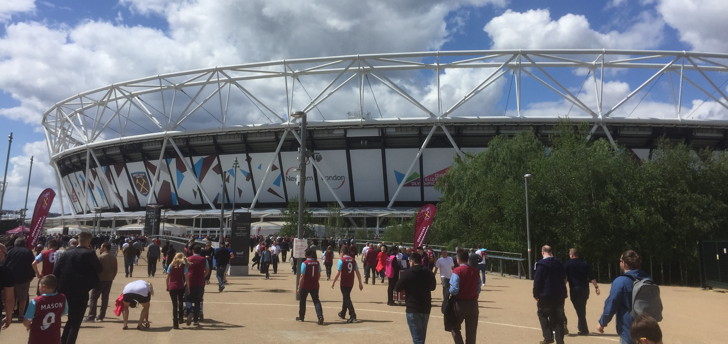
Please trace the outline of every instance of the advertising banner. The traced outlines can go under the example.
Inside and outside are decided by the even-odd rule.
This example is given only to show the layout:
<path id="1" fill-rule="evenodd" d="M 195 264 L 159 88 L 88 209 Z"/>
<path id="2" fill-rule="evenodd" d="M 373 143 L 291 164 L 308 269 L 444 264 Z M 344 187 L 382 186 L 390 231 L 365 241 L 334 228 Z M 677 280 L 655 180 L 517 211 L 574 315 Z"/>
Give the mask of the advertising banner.
<path id="1" fill-rule="evenodd" d="M 156 204 L 148 204 L 146 207 L 145 221 L 144 230 L 144 235 L 149 236 L 156 236 L 160 235 L 160 227 L 161 213 L 162 205 Z"/>
<path id="2" fill-rule="evenodd" d="M 423 243 L 428 233 L 429 228 L 433 221 L 437 210 L 436 206 L 432 204 L 425 204 L 420 210 L 416 218 L 414 233 L 414 240 L 413 240 L 415 248 L 420 247 Z"/>
<path id="3" fill-rule="evenodd" d="M 38 198 L 35 206 L 31 223 L 30 231 L 28 240 L 26 242 L 27 247 L 32 250 L 37 243 L 37 240 L 41 232 L 55 196 L 55 193 L 52 189 L 48 188 L 42 192 Z"/>

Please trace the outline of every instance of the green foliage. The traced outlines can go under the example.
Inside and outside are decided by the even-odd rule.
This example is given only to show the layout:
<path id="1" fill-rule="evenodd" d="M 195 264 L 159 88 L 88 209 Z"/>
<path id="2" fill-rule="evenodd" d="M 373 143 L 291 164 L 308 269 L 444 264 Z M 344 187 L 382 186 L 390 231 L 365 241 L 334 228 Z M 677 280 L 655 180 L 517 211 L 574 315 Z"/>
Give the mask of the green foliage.
<path id="1" fill-rule="evenodd" d="M 409 219 L 402 221 L 396 219 L 393 224 L 385 228 L 383 235 L 383 240 L 391 242 L 412 242 L 414 237 L 414 226 L 416 214 Z"/>
<path id="2" fill-rule="evenodd" d="M 530 132 L 522 132 L 512 137 L 498 136 L 491 141 L 487 150 L 464 159 L 456 159 L 448 173 L 439 179 L 436 187 L 442 194 L 432 232 L 432 242 L 470 247 L 482 245 L 491 249 L 526 253 L 525 193 L 524 174 L 529 173 L 528 194 L 531 241 L 536 252 L 543 243 L 554 246 L 558 255 L 565 256 L 568 247 L 578 247 L 586 259 L 595 262 L 612 262 L 625 249 L 636 249 L 645 259 L 645 268 L 655 275 L 663 283 L 672 281 L 672 273 L 682 283 L 690 283 L 697 278 L 696 241 L 721 238 L 721 229 L 728 225 L 728 153 L 707 151 L 694 152 L 684 144 L 661 141 L 648 160 L 643 162 L 626 149 L 615 149 L 606 140 L 586 141 L 586 128 L 563 122 L 547 148 Z"/>
<path id="3" fill-rule="evenodd" d="M 289 202 L 286 209 L 282 210 L 283 220 L 284 218 L 284 224 L 281 228 L 279 234 L 283 236 L 297 236 L 298 230 L 298 199 L 294 199 Z M 312 225 L 313 223 L 313 217 L 311 211 L 305 210 L 304 213 L 303 238 L 311 238 L 315 236 L 315 233 Z M 303 208 L 308 210 L 307 206 Z"/>

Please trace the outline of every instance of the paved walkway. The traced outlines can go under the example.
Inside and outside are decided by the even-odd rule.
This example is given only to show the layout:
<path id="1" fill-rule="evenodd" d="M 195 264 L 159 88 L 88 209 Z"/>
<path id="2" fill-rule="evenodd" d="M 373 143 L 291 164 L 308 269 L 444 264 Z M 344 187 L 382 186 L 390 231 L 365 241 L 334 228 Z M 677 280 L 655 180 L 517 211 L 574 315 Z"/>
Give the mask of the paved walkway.
<path id="1" fill-rule="evenodd" d="M 206 319 L 199 328 L 182 326 L 180 330 L 172 330 L 171 303 L 165 288 L 165 275 L 158 273 L 155 278 L 143 278 L 152 281 L 156 292 L 152 300 L 150 318 L 151 328 L 147 330 L 122 330 L 122 320 L 113 315 L 113 309 L 108 310 L 107 321 L 100 323 L 84 323 L 79 335 L 78 343 L 178 343 L 237 342 L 260 343 L 370 343 L 374 342 L 407 343 L 411 341 L 404 314 L 404 306 L 386 306 L 386 284 L 365 285 L 363 291 L 353 290 L 352 297 L 360 323 L 349 324 L 335 316 L 341 306 L 341 297 L 338 287 L 332 290 L 330 281 L 321 280 L 321 298 L 324 309 L 325 326 L 316 325 L 312 303 L 308 301 L 307 322 L 295 322 L 298 306 L 294 293 L 295 276 L 291 274 L 290 264 L 281 264 L 278 274 L 267 280 L 256 273 L 243 277 L 230 277 L 225 292 L 219 293 L 215 284 L 210 284 L 205 295 L 204 312 Z M 531 285 L 529 281 L 490 274 L 480 299 L 480 318 L 478 332 L 478 343 L 537 343 L 541 340 L 535 302 L 530 295 Z M 662 287 L 665 320 L 661 323 L 666 343 L 725 343 L 728 338 L 727 320 L 728 294 L 694 288 Z M 433 293 L 433 309 L 428 328 L 428 343 L 452 343 L 452 338 L 443 329 L 442 317 L 437 306 L 441 303 L 441 290 L 439 286 Z M 594 335 L 587 337 L 568 336 L 566 343 L 618 343 L 613 321 L 604 335 Z M 588 321 L 593 331 L 610 286 L 602 284 L 603 295 L 592 295 L 587 307 Z M 0 334 L 0 343 L 27 343 L 27 333 L 21 323 L 15 322 Z M 135 278 L 124 278 L 123 263 L 120 258 L 120 271 L 112 287 L 113 299 L 117 298 L 125 284 L 146 275 L 145 261 L 135 268 Z M 576 316 L 568 300 L 566 310 L 571 332 L 576 332 Z M 134 328 L 140 309 L 132 309 L 130 313 L 130 328 Z"/>

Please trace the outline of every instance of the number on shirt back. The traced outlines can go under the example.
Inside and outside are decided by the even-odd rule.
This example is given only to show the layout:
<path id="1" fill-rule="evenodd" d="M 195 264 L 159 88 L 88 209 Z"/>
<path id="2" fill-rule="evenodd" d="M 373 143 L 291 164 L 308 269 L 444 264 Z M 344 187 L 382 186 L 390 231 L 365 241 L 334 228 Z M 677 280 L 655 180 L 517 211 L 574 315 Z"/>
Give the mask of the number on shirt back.
<path id="1" fill-rule="evenodd" d="M 45 330 L 49 328 L 55 323 L 56 319 L 56 314 L 52 312 L 48 312 L 42 321 L 41 330 Z"/>
<path id="2" fill-rule="evenodd" d="M 348 273 L 352 273 L 353 269 L 353 264 L 352 262 L 348 262 L 347 265 Z"/>

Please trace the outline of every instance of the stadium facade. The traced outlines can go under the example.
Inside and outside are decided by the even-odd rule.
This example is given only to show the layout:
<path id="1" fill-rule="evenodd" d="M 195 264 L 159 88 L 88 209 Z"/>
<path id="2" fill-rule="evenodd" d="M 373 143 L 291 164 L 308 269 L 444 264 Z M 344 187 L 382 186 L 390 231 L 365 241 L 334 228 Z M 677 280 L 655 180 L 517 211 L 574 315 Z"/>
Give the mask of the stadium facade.
<path id="1" fill-rule="evenodd" d="M 330 204 L 337 204 L 345 217 L 411 216 L 417 207 L 440 199 L 434 183 L 450 167 L 455 157 L 485 150 L 491 138 L 530 129 L 546 141 L 563 119 L 591 127 L 587 139 L 603 138 L 646 159 L 660 137 L 684 141 L 695 147 L 726 148 L 728 136 L 728 55 L 684 52 L 587 50 L 516 50 L 508 51 L 462 51 L 356 55 L 274 61 L 165 74 L 115 84 L 79 94 L 58 103 L 44 114 L 43 124 L 56 177 L 66 219 L 88 219 L 93 216 L 120 219 L 140 218 L 147 204 L 162 204 L 170 215 L 219 217 L 221 205 L 252 211 L 254 218 L 276 218 L 289 201 L 298 198 L 297 175 L 301 123 L 288 115 L 298 110 L 307 113 L 307 148 L 313 153 L 307 163 L 305 199 L 323 215 Z"/>

